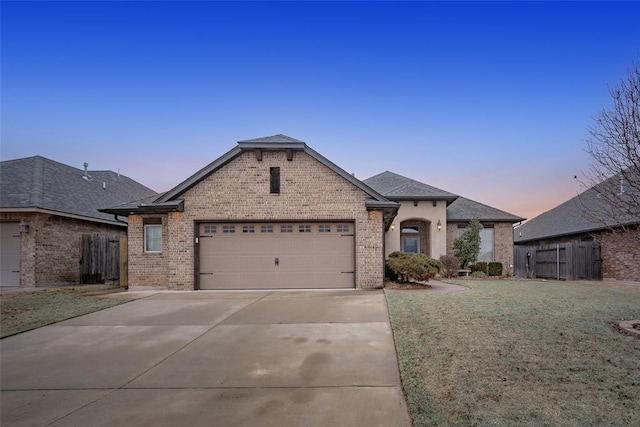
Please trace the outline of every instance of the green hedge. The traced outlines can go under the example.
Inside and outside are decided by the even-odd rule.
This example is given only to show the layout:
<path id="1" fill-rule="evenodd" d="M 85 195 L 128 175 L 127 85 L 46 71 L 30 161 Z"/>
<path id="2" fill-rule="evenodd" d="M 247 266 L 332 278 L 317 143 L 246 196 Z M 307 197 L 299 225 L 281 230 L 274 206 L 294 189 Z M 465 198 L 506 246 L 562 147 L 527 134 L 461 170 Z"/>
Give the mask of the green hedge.
<path id="1" fill-rule="evenodd" d="M 398 281 L 403 282 L 409 282 L 414 280 L 419 281 L 427 281 L 435 276 L 440 270 L 441 266 L 439 261 L 428 257 L 422 254 L 399 252 L 392 252 L 386 261 L 385 268 L 389 277 L 396 276 Z"/>
<path id="2" fill-rule="evenodd" d="M 489 263 L 488 264 L 488 275 L 491 276 L 502 276 L 503 274 L 503 267 L 502 263 L 498 262 L 491 262 Z"/>

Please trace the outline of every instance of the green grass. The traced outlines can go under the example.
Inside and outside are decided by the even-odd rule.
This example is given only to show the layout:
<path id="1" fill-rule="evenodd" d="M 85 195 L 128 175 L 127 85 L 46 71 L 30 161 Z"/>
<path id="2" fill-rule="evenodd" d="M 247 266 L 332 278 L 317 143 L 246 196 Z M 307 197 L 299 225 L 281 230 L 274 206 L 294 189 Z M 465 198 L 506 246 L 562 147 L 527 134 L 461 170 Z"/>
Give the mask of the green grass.
<path id="1" fill-rule="evenodd" d="M 386 291 L 403 384 L 411 417 L 415 426 L 486 426 L 490 425 L 571 426 L 607 425 L 612 426 L 640 425 L 640 340 L 617 331 L 614 326 L 621 320 L 640 319 L 640 287 L 576 282 L 490 281 L 463 280 L 464 285 L 472 287 L 467 292 L 439 294 L 422 291 Z"/>
<path id="2" fill-rule="evenodd" d="M 86 285 L 74 287 L 54 288 L 29 292 L 19 292 L 3 293 L 0 297 L 0 338 L 26 331 L 64 320 L 118 305 L 133 300 L 124 296 L 115 298 L 107 298 L 89 294 L 109 289 L 106 285 Z"/>

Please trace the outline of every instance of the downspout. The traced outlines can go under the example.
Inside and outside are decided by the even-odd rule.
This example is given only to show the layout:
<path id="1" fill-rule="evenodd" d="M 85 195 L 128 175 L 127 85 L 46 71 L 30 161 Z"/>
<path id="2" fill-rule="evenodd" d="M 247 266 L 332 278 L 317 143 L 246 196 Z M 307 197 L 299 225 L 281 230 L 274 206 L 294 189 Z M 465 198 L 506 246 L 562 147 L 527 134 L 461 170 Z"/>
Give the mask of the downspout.
<path id="1" fill-rule="evenodd" d="M 560 265 L 559 248 L 559 244 L 557 244 L 557 280 L 560 280 Z"/>

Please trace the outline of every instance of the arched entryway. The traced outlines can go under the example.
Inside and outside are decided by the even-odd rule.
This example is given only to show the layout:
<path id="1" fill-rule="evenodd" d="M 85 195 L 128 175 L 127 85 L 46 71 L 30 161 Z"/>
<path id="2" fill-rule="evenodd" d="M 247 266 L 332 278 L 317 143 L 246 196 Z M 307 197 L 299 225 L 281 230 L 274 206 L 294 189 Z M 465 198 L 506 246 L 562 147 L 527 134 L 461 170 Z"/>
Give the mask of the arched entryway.
<path id="1" fill-rule="evenodd" d="M 402 221 L 401 224 L 400 247 L 402 252 L 422 253 L 428 256 L 432 255 L 431 254 L 430 229 L 430 221 L 414 219 Z"/>

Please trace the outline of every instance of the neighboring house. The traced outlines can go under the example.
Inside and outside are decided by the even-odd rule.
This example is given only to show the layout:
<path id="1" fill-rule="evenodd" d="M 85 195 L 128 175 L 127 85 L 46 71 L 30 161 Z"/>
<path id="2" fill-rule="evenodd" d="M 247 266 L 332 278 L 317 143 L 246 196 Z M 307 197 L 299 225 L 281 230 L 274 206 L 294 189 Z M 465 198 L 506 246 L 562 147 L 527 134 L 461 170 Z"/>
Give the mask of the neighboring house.
<path id="1" fill-rule="evenodd" d="M 514 233 L 514 242 L 516 246 L 516 255 L 521 251 L 523 255 L 517 259 L 518 275 L 545 277 L 540 270 L 545 266 L 525 258 L 534 256 L 536 250 L 551 250 L 555 247 L 574 252 L 565 260 L 559 260 L 570 264 L 565 272 L 561 272 L 558 276 L 570 279 L 610 279 L 628 281 L 640 281 L 640 213 L 635 214 L 625 213 L 617 215 L 598 193 L 604 191 L 608 194 L 621 194 L 640 199 L 637 190 L 620 188 L 618 177 L 613 177 L 515 228 Z M 611 214 L 602 216 L 606 212 Z"/>
<path id="2" fill-rule="evenodd" d="M 79 276 L 80 242 L 82 234 L 126 233 L 126 221 L 98 211 L 98 209 L 131 200 L 150 196 L 156 192 L 131 179 L 111 171 L 87 171 L 75 168 L 38 156 L 0 162 L 0 239 L 2 256 L 0 282 L 0 287 L 31 287 L 78 283 Z"/>
<path id="3" fill-rule="evenodd" d="M 383 237 L 397 211 L 398 205 L 390 201 L 300 141 L 283 135 L 239 141 L 237 146 L 160 197 L 140 203 L 130 203 L 102 210 L 109 213 L 128 216 L 129 286 L 178 289 L 335 288 L 372 288 L 382 286 L 384 273 Z"/>
<path id="4" fill-rule="evenodd" d="M 387 198 L 400 204 L 398 213 L 385 238 L 385 255 L 395 251 L 414 252 L 423 253 L 436 259 L 445 254 L 453 254 L 453 243 L 473 218 L 478 218 L 483 226 L 481 233 L 481 250 L 478 261 L 495 261 L 503 263 L 504 272 L 510 272 L 513 264 L 513 225 L 525 219 L 391 172 L 386 171 L 363 181 Z"/>

